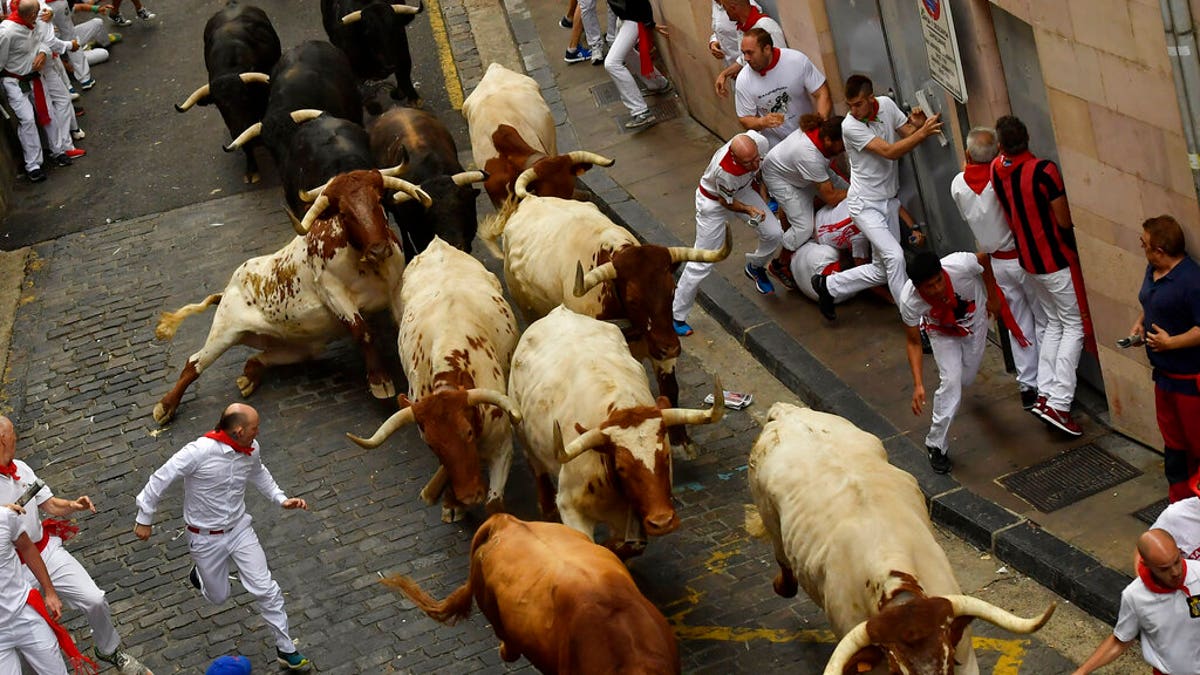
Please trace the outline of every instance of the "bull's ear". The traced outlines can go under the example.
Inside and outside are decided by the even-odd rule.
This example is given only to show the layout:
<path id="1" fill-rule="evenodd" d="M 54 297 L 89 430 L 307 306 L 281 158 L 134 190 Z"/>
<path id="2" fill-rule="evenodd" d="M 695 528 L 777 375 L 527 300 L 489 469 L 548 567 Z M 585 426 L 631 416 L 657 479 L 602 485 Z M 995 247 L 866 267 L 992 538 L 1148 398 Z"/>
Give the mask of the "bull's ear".
<path id="1" fill-rule="evenodd" d="M 950 627 L 950 643 L 952 647 L 956 647 L 971 622 L 976 617 L 968 615 L 955 617 Z"/>
<path id="2" fill-rule="evenodd" d="M 846 663 L 842 671 L 843 675 L 857 675 L 862 672 L 869 672 L 875 669 L 886 658 L 884 653 L 878 646 L 870 645 L 861 649 L 852 656 Z"/>
<path id="3" fill-rule="evenodd" d="M 657 407 L 661 410 L 671 408 L 672 404 L 668 398 L 661 395 L 657 397 L 656 402 Z"/>
<path id="4" fill-rule="evenodd" d="M 587 433 L 587 428 L 577 422 L 574 426 L 577 433 L 582 434 Z"/>

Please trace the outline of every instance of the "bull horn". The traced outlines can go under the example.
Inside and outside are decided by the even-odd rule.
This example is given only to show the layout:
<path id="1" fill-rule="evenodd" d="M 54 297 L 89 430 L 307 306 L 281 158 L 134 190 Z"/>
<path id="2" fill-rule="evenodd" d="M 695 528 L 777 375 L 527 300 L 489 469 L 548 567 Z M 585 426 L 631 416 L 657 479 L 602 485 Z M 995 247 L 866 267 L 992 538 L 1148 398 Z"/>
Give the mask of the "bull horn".
<path id="1" fill-rule="evenodd" d="M 245 72 L 238 75 L 242 82 L 247 84 L 252 83 L 270 84 L 270 78 L 268 74 L 259 72 Z"/>
<path id="2" fill-rule="evenodd" d="M 375 433 L 369 438 L 362 438 L 349 433 L 345 434 L 350 440 L 361 447 L 369 449 L 377 448 L 391 435 L 402 427 L 415 421 L 414 409 L 410 406 L 399 410 L 382 423 Z"/>
<path id="3" fill-rule="evenodd" d="M 236 138 L 231 141 L 228 145 L 223 146 L 223 151 L 230 152 L 240 148 L 251 140 L 259 136 L 262 130 L 262 123 L 258 122 L 251 125 Z"/>
<path id="4" fill-rule="evenodd" d="M 691 262 L 699 262 L 710 263 L 722 261 L 728 256 L 732 248 L 732 228 L 726 227 L 724 241 L 722 247 L 718 250 L 703 249 L 690 247 L 668 247 L 672 263 Z"/>
<path id="5" fill-rule="evenodd" d="M 518 177 L 514 186 L 514 194 L 518 200 L 523 200 L 531 194 L 527 191 L 528 184 L 537 178 L 536 169 L 531 167 L 522 172 Z"/>
<path id="6" fill-rule="evenodd" d="M 184 112 L 188 110 L 198 103 L 199 100 L 209 95 L 210 91 L 209 85 L 205 84 L 192 93 L 182 104 L 176 104 L 175 108 L 179 112 Z"/>
<path id="7" fill-rule="evenodd" d="M 724 414 L 724 395 L 719 377 L 714 378 L 713 403 L 709 410 L 674 408 L 664 409 L 660 412 L 665 426 L 706 424 L 715 423 L 721 420 Z"/>
<path id="8" fill-rule="evenodd" d="M 564 448 L 561 428 L 557 420 L 554 424 L 554 443 L 555 457 L 560 464 L 565 464 L 575 459 L 588 450 L 602 444 L 606 441 L 606 435 L 599 429 L 592 429 L 579 436 L 569 445 Z"/>
<path id="9" fill-rule="evenodd" d="M 983 600 L 965 595 L 947 595 L 943 597 L 950 602 L 955 617 L 962 616 L 971 616 L 984 620 L 1012 633 L 1027 634 L 1037 631 L 1049 620 L 1056 608 L 1056 603 L 1052 602 L 1040 616 L 1029 618 L 1022 618 Z"/>
<path id="10" fill-rule="evenodd" d="M 573 293 L 575 297 L 581 297 L 597 285 L 603 282 L 614 280 L 618 274 L 615 267 L 611 262 L 603 264 L 593 269 L 585 275 L 583 271 L 581 262 L 577 262 L 577 266 Z"/>
<path id="11" fill-rule="evenodd" d="M 860 650 L 872 644 L 867 631 L 867 622 L 863 621 L 857 625 L 840 640 L 824 670 L 824 675 L 843 675 L 843 670 L 852 657 Z"/>
<path id="12" fill-rule="evenodd" d="M 489 176 L 485 171 L 474 170 L 457 173 L 450 177 L 456 186 L 463 186 L 488 180 Z"/>
<path id="13" fill-rule="evenodd" d="M 469 405 L 489 404 L 494 405 L 504 410 L 510 417 L 514 423 L 520 423 L 522 419 L 521 413 L 512 399 L 506 395 L 498 391 L 488 389 L 479 388 L 467 390 L 467 401 Z"/>
<path id="14" fill-rule="evenodd" d="M 306 235 L 313 224 L 320 215 L 329 205 L 329 198 L 321 193 L 316 199 L 305 214 L 301 222 L 295 227 L 296 233 L 302 236 Z"/>
<path id="15" fill-rule="evenodd" d="M 352 12 L 342 17 L 340 21 L 343 25 L 348 25 L 357 22 L 362 19 L 362 14 L 361 10 Z"/>
<path id="16" fill-rule="evenodd" d="M 418 186 L 408 181 L 391 176 L 383 176 L 383 183 L 386 188 L 398 191 L 393 198 L 393 203 L 400 203 L 409 199 L 417 199 L 423 206 L 427 208 L 431 205 L 432 201 L 431 197 L 422 189 Z"/>
<path id="17" fill-rule="evenodd" d="M 298 195 L 301 200 L 307 203 L 311 203 L 325 191 L 333 179 L 330 180 L 317 187 L 310 190 L 300 190 Z"/>
<path id="18" fill-rule="evenodd" d="M 401 144 L 400 149 L 401 155 L 396 165 L 388 168 L 379 170 L 381 175 L 395 177 L 406 171 L 408 161 L 409 157 L 407 148 Z"/>
<path id="19" fill-rule="evenodd" d="M 391 6 L 394 13 L 403 15 L 405 14 L 414 15 L 420 12 L 422 8 L 412 6 L 405 4 L 392 4 Z"/>
<path id="20" fill-rule="evenodd" d="M 314 109 L 299 109 L 291 112 L 290 116 L 297 125 L 320 116 L 325 111 Z"/>
<path id="21" fill-rule="evenodd" d="M 613 165 L 616 160 L 608 158 L 593 152 L 585 151 L 571 151 L 566 154 L 571 159 L 572 163 L 590 163 L 595 165 L 607 167 Z"/>

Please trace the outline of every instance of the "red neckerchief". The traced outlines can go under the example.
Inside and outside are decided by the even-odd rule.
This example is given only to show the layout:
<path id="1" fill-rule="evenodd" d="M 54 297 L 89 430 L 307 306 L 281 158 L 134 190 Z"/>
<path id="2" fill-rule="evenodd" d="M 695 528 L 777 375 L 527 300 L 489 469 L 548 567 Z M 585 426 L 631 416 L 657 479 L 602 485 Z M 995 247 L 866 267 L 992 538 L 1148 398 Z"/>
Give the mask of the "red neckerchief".
<path id="1" fill-rule="evenodd" d="M 969 188 L 979 196 L 991 181 L 991 167 L 990 163 L 976 163 L 968 161 L 964 169 L 964 179 Z"/>
<path id="2" fill-rule="evenodd" d="M 870 114 L 864 122 L 865 123 L 870 123 L 874 122 L 878 120 L 878 114 L 880 107 L 878 99 L 872 99 L 872 109 Z"/>
<path id="3" fill-rule="evenodd" d="M 949 275 L 946 271 L 942 269 L 942 276 L 945 287 L 945 294 L 939 297 L 928 296 L 920 290 L 920 286 L 914 284 L 920 297 L 930 305 L 929 316 L 932 320 L 932 324 L 927 322 L 927 327 L 947 335 L 959 337 L 968 335 L 968 330 L 958 324 L 954 312 L 958 299 L 954 292 Z"/>
<path id="4" fill-rule="evenodd" d="M 830 157 L 820 137 L 820 127 L 804 132 L 805 134 L 813 144 L 821 153 L 824 157 Z"/>
<path id="5" fill-rule="evenodd" d="M 765 76 L 765 74 L 777 65 L 781 56 L 781 50 L 778 48 L 773 48 L 772 56 L 770 61 L 766 67 L 762 71 L 754 70 L 761 76 Z"/>
<path id="6" fill-rule="evenodd" d="M 1181 561 L 1184 567 L 1183 572 L 1183 577 L 1178 587 L 1172 588 L 1164 586 L 1155 579 L 1152 574 L 1139 555 L 1137 559 L 1137 573 L 1142 582 L 1151 592 L 1159 594 L 1172 594 L 1178 591 L 1183 591 L 1185 595 L 1191 595 L 1185 584 L 1187 572 L 1187 559 Z"/>
<path id="7" fill-rule="evenodd" d="M 6 466 L 0 466 L 0 475 L 8 476 L 10 478 L 15 481 L 20 479 L 16 472 L 18 471 L 14 461 L 10 461 Z"/>
<path id="8" fill-rule="evenodd" d="M 720 160 L 719 167 L 734 176 L 741 176 L 750 172 L 750 170 L 742 166 L 735 161 L 731 150 L 728 150 L 724 157 Z"/>
<path id="9" fill-rule="evenodd" d="M 763 18 L 769 18 L 767 14 L 762 13 L 758 8 L 751 4 L 748 16 L 744 23 L 737 23 L 736 26 L 739 32 L 744 33 L 755 26 L 758 21 Z"/>
<path id="10" fill-rule="evenodd" d="M 51 618 L 44 604 L 44 600 L 38 590 L 32 588 L 27 598 L 27 604 L 35 610 L 47 623 L 54 632 L 60 648 L 67 656 L 76 675 L 82 674 L 93 675 L 98 672 L 96 664 L 90 659 L 82 654 L 73 641 L 68 631 Z"/>
<path id="11" fill-rule="evenodd" d="M 249 456 L 253 453 L 253 447 L 239 444 L 234 440 L 223 430 L 216 430 L 205 433 L 204 437 L 212 439 L 229 446 L 239 453 Z"/>
<path id="12" fill-rule="evenodd" d="M 654 71 L 651 52 L 652 46 L 652 35 L 649 26 L 643 23 L 638 23 L 638 49 L 641 75 L 648 78 Z"/>
<path id="13" fill-rule="evenodd" d="M 34 23 L 27 22 L 21 18 L 15 5 L 12 10 L 6 18 L 6 20 L 12 21 L 21 25 L 33 31 L 35 27 Z"/>

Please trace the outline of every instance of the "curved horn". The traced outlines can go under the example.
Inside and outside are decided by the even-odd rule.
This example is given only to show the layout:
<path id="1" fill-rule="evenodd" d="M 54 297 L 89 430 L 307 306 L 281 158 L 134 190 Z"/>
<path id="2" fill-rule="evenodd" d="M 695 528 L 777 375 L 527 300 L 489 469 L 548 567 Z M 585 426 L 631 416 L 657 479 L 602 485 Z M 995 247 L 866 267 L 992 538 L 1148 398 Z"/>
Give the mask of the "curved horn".
<path id="1" fill-rule="evenodd" d="M 396 177 L 406 171 L 409 158 L 409 154 L 406 146 L 400 144 L 400 156 L 396 165 L 388 168 L 379 170 L 382 175 Z"/>
<path id="2" fill-rule="evenodd" d="M 420 12 L 421 8 L 403 4 L 392 4 L 391 6 L 394 13 L 404 15 L 402 14 L 414 15 Z"/>
<path id="3" fill-rule="evenodd" d="M 301 200 L 307 203 L 311 203 L 325 191 L 333 180 L 331 178 L 330 180 L 317 187 L 310 190 L 300 190 L 298 194 Z"/>
<path id="4" fill-rule="evenodd" d="M 347 432 L 346 436 L 353 442 L 361 447 L 371 449 L 376 448 L 393 433 L 406 425 L 415 422 L 415 415 L 413 410 L 411 406 L 399 410 L 382 423 L 375 433 L 369 438 L 362 438 Z"/>
<path id="5" fill-rule="evenodd" d="M 607 167 L 613 165 L 616 160 L 588 151 L 573 151 L 566 153 L 573 163 L 590 163 L 595 165 Z"/>
<path id="6" fill-rule="evenodd" d="M 522 421 L 522 416 L 514 401 L 506 395 L 497 391 L 488 389 L 476 388 L 467 391 L 467 401 L 469 405 L 489 404 L 494 405 L 502 409 L 509 415 L 513 422 L 518 423 Z"/>
<path id="7" fill-rule="evenodd" d="M 725 259 L 732 250 L 732 228 L 726 227 L 725 237 L 722 247 L 718 250 L 702 249 L 690 247 L 668 247 L 672 263 L 691 262 L 718 262 Z"/>
<path id="8" fill-rule="evenodd" d="M 866 620 L 853 628 L 840 640 L 824 670 L 824 675 L 842 675 L 846 664 L 859 650 L 872 644 L 867 631 Z"/>
<path id="9" fill-rule="evenodd" d="M 947 595 L 943 597 L 951 603 L 954 616 L 972 616 L 984 620 L 1010 632 L 1021 634 L 1026 634 L 1034 632 L 1041 628 L 1049 619 L 1056 609 L 1056 603 L 1051 603 L 1041 616 L 1026 619 L 1013 614 L 981 599 L 963 595 Z"/>
<path id="10" fill-rule="evenodd" d="M 260 135 L 262 130 L 262 123 L 258 122 L 253 124 L 244 131 L 236 138 L 227 145 L 222 147 L 227 153 L 242 147 L 246 143 Z"/>
<path id="11" fill-rule="evenodd" d="M 581 297 L 597 285 L 605 281 L 610 281 L 616 279 L 617 273 L 614 265 L 610 262 L 599 266 L 584 275 L 581 262 L 577 262 L 575 282 L 573 293 L 575 297 Z"/>
<path id="12" fill-rule="evenodd" d="M 527 191 L 528 184 L 537 178 L 536 169 L 531 167 L 522 172 L 518 177 L 514 185 L 514 194 L 518 200 L 523 200 L 531 194 Z"/>
<path id="13" fill-rule="evenodd" d="M 320 215 L 329 205 L 329 198 L 323 194 L 318 196 L 312 205 L 308 209 L 299 225 L 295 227 L 296 233 L 302 236 L 306 235 L 313 224 Z"/>
<path id="14" fill-rule="evenodd" d="M 715 423 L 721 420 L 724 414 L 724 395 L 719 377 L 715 377 L 713 395 L 714 399 L 711 407 L 707 410 L 672 408 L 661 410 L 664 426 L 672 426 L 684 424 L 704 424 Z"/>
<path id="15" fill-rule="evenodd" d="M 313 119 L 322 115 L 324 111 L 315 109 L 299 109 L 291 112 L 290 116 L 296 124 L 300 124 L 306 121 Z"/>
<path id="16" fill-rule="evenodd" d="M 210 86 L 205 84 L 192 93 L 183 103 L 174 105 L 178 112 L 184 112 L 188 110 L 198 103 L 199 100 L 210 94 Z"/>
<path id="17" fill-rule="evenodd" d="M 463 186 L 478 182 L 482 182 L 487 180 L 490 176 L 484 171 L 475 170 L 457 173 L 451 176 L 451 180 L 458 186 Z"/>
<path id="18" fill-rule="evenodd" d="M 423 206 L 427 208 L 431 205 L 432 201 L 431 197 L 422 189 L 418 186 L 408 181 L 391 176 L 383 176 L 383 184 L 386 188 L 398 191 L 393 198 L 393 203 L 400 203 L 409 199 L 417 199 Z"/>
<path id="19" fill-rule="evenodd" d="M 346 15 L 341 18 L 341 23 L 344 25 L 348 25 L 357 22 L 362 19 L 362 14 L 361 10 L 352 12 Z"/>
<path id="20" fill-rule="evenodd" d="M 605 434 L 599 429 L 592 429 L 579 436 L 569 445 L 564 448 L 561 429 L 559 423 L 555 420 L 554 427 L 554 444 L 555 456 L 560 464 L 568 463 L 588 450 L 605 442 L 606 438 Z"/>
<path id="21" fill-rule="evenodd" d="M 238 75 L 242 82 L 247 84 L 252 83 L 270 84 L 270 78 L 268 74 L 259 72 L 245 72 Z"/>

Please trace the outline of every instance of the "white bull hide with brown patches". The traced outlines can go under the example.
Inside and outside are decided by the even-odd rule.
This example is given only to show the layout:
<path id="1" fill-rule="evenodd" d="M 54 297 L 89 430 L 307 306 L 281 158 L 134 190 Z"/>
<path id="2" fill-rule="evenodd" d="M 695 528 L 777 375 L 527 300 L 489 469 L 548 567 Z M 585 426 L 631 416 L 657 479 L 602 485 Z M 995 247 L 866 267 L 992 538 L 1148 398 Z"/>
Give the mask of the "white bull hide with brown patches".
<path id="1" fill-rule="evenodd" d="M 479 83 L 463 103 L 462 112 L 468 123 L 473 157 L 476 167 L 483 169 L 489 160 L 499 156 L 493 140 L 493 134 L 502 123 L 514 128 L 521 138 L 535 150 L 550 155 L 556 154 L 556 131 L 551 111 L 541 94 L 537 82 L 530 77 L 510 70 L 498 63 L 491 63 Z"/>

